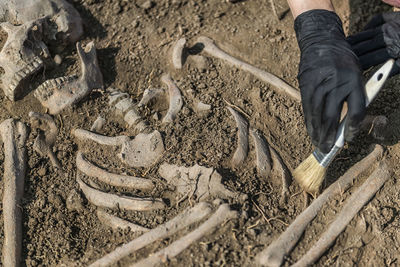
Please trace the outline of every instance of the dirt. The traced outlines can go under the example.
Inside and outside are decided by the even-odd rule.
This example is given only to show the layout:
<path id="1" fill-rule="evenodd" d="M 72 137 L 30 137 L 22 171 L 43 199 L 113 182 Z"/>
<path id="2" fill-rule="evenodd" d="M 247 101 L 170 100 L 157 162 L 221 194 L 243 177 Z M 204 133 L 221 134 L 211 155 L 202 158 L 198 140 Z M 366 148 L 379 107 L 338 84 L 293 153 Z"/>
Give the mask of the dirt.
<path id="1" fill-rule="evenodd" d="M 248 200 L 230 199 L 232 207 L 249 215 L 222 225 L 216 232 L 203 238 L 164 266 L 252 266 L 255 255 L 277 238 L 304 208 L 304 200 L 296 183 L 292 183 L 289 189 L 291 195 L 286 203 L 279 203 L 282 179 L 275 173 L 265 180 L 257 175 L 254 148 L 251 142 L 249 156 L 241 166 L 231 166 L 230 161 L 236 147 L 236 125 L 227 108 L 227 103 L 237 106 L 246 113 L 251 126 L 261 130 L 272 147 L 276 149 L 291 171 L 311 153 L 312 146 L 305 129 L 300 105 L 249 74 L 232 67 L 221 61 L 207 56 L 205 66 L 201 66 L 189 57 L 182 70 L 174 70 L 171 61 L 172 44 L 182 37 L 187 38 L 189 47 L 195 46 L 196 36 L 205 35 L 215 40 L 219 46 L 233 55 L 275 74 L 294 86 L 298 86 L 296 78 L 299 59 L 299 53 L 293 28 L 293 19 L 288 11 L 286 0 L 274 0 L 281 21 L 273 14 L 269 1 L 253 0 L 242 1 L 204 0 L 125 1 L 121 0 L 75 0 L 71 2 L 80 13 L 85 23 L 84 43 L 94 40 L 98 49 L 98 59 L 107 87 L 113 87 L 129 93 L 136 102 L 147 87 L 164 87 L 160 80 L 162 73 L 169 73 L 183 93 L 184 106 L 177 119 L 172 124 L 164 125 L 153 117 L 155 111 L 160 118 L 165 114 L 168 106 L 165 101 L 157 101 L 142 111 L 153 128 L 161 131 L 167 151 L 158 163 L 148 169 L 133 169 L 122 165 L 116 157 L 117 149 L 76 141 L 70 130 L 77 128 L 89 129 L 98 116 L 102 115 L 108 121 L 100 133 L 111 136 L 125 134 L 131 136 L 135 134 L 109 107 L 106 92 L 95 91 L 77 105 L 54 117 L 60 131 L 54 149 L 63 167 L 56 171 L 48 160 L 33 151 L 33 141 L 37 133 L 33 128 L 28 143 L 29 168 L 26 176 L 23 206 L 24 218 L 23 263 L 27 266 L 82 266 L 90 263 L 137 236 L 127 231 L 114 231 L 99 222 L 95 214 L 96 208 L 84 198 L 75 179 L 77 173 L 75 159 L 77 149 L 83 151 L 89 160 L 114 172 L 146 177 L 155 181 L 157 187 L 151 192 L 129 192 L 94 181 L 104 191 L 120 194 L 161 197 L 174 201 L 173 193 L 156 171 L 162 162 L 190 167 L 196 164 L 217 169 L 229 189 L 247 194 Z M 362 132 L 353 143 L 347 145 L 329 169 L 326 186 L 369 152 L 371 145 L 378 142 L 387 148 L 386 156 L 393 170 L 392 178 L 374 198 L 353 220 L 332 246 L 315 265 L 326 266 L 397 266 L 400 262 L 399 208 L 400 204 L 399 164 L 400 112 L 398 107 L 400 79 L 395 77 L 389 80 L 382 92 L 369 109 L 369 114 L 386 115 L 390 121 L 385 141 L 374 140 L 367 132 Z M 348 196 L 367 177 L 358 177 L 353 188 L 330 202 L 310 225 L 303 237 L 285 262 L 285 267 L 300 258 L 334 218 Z M 377 0 L 366 1 L 335 0 L 335 5 L 347 32 L 358 32 L 371 16 L 391 8 Z M 191 204 L 188 200 L 178 204 L 171 202 L 166 210 L 147 212 L 108 211 L 118 216 L 146 227 L 152 228 L 168 220 Z M 29 124 L 28 111 L 45 112 L 32 93 L 16 103 L 6 100 L 1 90 L 0 121 L 12 117 Z M 79 64 L 74 44 L 61 51 L 52 51 L 60 55 L 62 62 L 58 67 L 41 72 L 32 83 L 37 86 L 42 80 L 79 72 Z M 157 242 L 124 259 L 119 266 L 125 266 L 159 250 L 184 234 L 182 232 L 170 238 Z M 194 104 L 200 101 L 213 106 L 208 114 L 197 114 Z M 3 244 L 4 231 L 0 224 L 0 248 Z M 4 161 L 4 151 L 0 151 L 0 162 Z M 3 44 L 6 36 L 3 32 L 0 36 Z M 0 174 L 4 167 L 0 163 Z M 2 221 L 2 201 L 0 215 Z"/>

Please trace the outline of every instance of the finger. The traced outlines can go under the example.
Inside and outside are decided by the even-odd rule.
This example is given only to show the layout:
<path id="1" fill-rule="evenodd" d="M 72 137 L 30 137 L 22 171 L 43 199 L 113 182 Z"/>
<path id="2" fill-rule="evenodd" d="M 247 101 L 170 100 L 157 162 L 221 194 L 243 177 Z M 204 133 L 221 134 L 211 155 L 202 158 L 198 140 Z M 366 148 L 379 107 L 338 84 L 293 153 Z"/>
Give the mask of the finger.
<path id="1" fill-rule="evenodd" d="M 386 47 L 386 44 L 384 40 L 383 34 L 384 33 L 380 32 L 370 39 L 352 45 L 352 49 L 355 54 L 359 57 L 369 52 L 381 49 Z"/>
<path id="2" fill-rule="evenodd" d="M 382 30 L 381 27 L 375 27 L 377 28 L 373 28 L 360 32 L 347 37 L 346 39 L 349 44 L 353 46 L 353 45 L 375 38 L 376 35 L 382 34 Z"/>
<path id="3" fill-rule="evenodd" d="M 323 153 L 328 153 L 334 145 L 336 137 L 338 125 L 339 125 L 341 110 L 343 105 L 343 101 L 341 102 L 337 97 L 337 92 L 333 91 L 327 96 L 326 101 L 325 108 L 323 112 L 323 122 L 321 127 L 320 140 L 318 147 Z"/>
<path id="4" fill-rule="evenodd" d="M 365 54 L 359 57 L 359 61 L 363 70 L 365 70 L 373 66 L 379 65 L 380 64 L 386 61 L 391 58 L 386 49 L 387 48 L 384 48 Z"/>
<path id="5" fill-rule="evenodd" d="M 360 125 L 365 116 L 366 111 L 365 102 L 365 96 L 362 89 L 354 89 L 347 99 L 348 105 L 348 110 L 346 123 L 344 131 L 344 136 L 346 141 L 352 141 L 356 134 L 358 133 Z"/>

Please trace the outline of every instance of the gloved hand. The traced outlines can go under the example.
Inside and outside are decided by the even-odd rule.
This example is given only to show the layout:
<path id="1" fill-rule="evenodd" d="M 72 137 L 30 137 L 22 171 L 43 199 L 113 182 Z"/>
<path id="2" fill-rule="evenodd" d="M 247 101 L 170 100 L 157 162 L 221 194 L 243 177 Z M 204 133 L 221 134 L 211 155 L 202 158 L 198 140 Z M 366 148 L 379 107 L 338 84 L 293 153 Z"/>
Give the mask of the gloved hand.
<path id="1" fill-rule="evenodd" d="M 363 31 L 348 37 L 347 40 L 351 45 L 353 50 L 357 55 L 364 70 L 376 65 L 383 63 L 391 58 L 397 59 L 400 58 L 400 12 L 391 12 L 378 15 L 372 18 Z M 391 75 L 399 74 L 400 70 L 400 62 L 398 59 L 392 70 Z"/>
<path id="2" fill-rule="evenodd" d="M 307 129 L 314 145 L 325 153 L 329 152 L 334 143 L 344 100 L 348 105 L 348 113 L 345 129 L 345 140 L 350 142 L 358 131 L 359 126 L 365 115 L 365 103 L 364 86 L 362 80 L 362 72 L 358 59 L 347 42 L 342 27 L 341 19 L 333 12 L 325 10 L 310 10 L 299 15 L 295 20 L 295 30 L 301 54 L 298 78 L 301 92 L 304 115 Z"/>

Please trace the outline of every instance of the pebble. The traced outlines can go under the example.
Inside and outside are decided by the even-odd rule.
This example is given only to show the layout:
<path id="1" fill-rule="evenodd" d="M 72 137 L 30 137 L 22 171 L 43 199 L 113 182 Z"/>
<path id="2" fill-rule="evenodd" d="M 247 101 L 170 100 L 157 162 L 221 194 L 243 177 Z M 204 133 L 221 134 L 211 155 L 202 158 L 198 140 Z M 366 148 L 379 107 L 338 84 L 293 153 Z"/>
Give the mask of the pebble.
<path id="1" fill-rule="evenodd" d="M 73 189 L 68 196 L 66 202 L 67 209 L 70 211 L 79 211 L 83 209 L 82 199 L 80 195 L 77 191 L 78 190 Z"/>
<path id="2" fill-rule="evenodd" d="M 62 63 L 62 59 L 60 55 L 56 54 L 54 57 L 54 61 L 56 65 L 60 65 Z"/>

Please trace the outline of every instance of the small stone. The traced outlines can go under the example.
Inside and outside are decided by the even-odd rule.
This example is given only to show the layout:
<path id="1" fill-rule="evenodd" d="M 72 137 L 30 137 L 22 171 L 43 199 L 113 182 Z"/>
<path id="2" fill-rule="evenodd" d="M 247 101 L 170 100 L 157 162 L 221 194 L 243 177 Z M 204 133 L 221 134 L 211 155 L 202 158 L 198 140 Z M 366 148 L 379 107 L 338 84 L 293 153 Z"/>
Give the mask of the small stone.
<path id="1" fill-rule="evenodd" d="M 152 9 L 150 8 L 154 7 L 155 3 L 153 1 L 147 0 L 149 1 L 145 1 L 141 6 L 141 8 L 146 9 L 144 10 Z"/>
<path id="2" fill-rule="evenodd" d="M 60 65 L 62 63 L 62 59 L 60 55 L 56 54 L 54 58 L 54 61 L 56 65 Z"/>

